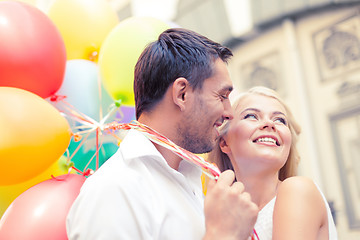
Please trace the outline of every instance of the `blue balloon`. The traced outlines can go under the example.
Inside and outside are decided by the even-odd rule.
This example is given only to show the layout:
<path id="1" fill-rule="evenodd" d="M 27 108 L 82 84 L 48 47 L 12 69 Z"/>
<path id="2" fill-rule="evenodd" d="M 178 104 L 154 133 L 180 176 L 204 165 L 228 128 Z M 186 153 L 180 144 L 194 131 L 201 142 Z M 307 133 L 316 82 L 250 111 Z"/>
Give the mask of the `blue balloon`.
<path id="1" fill-rule="evenodd" d="M 76 110 L 92 118 L 97 121 L 100 121 L 100 116 L 105 116 L 109 110 L 110 106 L 114 102 L 104 88 L 99 78 L 99 72 L 97 64 L 91 61 L 82 59 L 67 60 L 64 80 L 60 88 L 57 92 L 57 95 L 62 95 L 66 96 L 65 100 L 73 106 L 74 106 Z"/>

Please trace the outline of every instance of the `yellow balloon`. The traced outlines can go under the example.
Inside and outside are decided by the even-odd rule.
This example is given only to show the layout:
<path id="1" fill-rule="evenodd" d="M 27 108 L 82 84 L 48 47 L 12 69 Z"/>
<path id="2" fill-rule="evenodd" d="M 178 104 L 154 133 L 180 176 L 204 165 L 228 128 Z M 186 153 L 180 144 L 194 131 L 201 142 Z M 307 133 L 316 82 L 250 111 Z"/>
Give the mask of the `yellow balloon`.
<path id="1" fill-rule="evenodd" d="M 207 186 L 209 179 L 209 178 L 206 174 L 202 173 L 201 178 L 202 186 L 203 194 L 206 195 L 207 191 Z"/>
<path id="2" fill-rule="evenodd" d="M 209 177 L 204 173 L 203 172 L 201 176 L 201 180 L 203 193 L 205 196 L 207 192 L 207 187 L 209 179 Z M 207 158 L 208 154 L 204 153 L 205 154 L 196 154 L 199 156 L 206 160 L 207 160 Z"/>
<path id="3" fill-rule="evenodd" d="M 100 50 L 99 61 L 99 66 L 101 78 L 105 88 L 114 100 L 121 100 L 122 105 L 135 106 L 134 99 L 133 87 L 134 73 L 134 67 L 141 53 L 147 44 L 157 39 L 160 33 L 169 28 L 168 24 L 160 20 L 149 17 L 130 17 L 120 22 L 110 33 L 105 40 Z"/>
<path id="4" fill-rule="evenodd" d="M 44 99 L 35 94 L 25 90 L 11 87 L 0 87 L 0 182 L 0 186 L 19 183 L 32 178 L 42 172 L 57 160 L 66 150 L 70 142 L 71 133 L 69 124 L 59 111 Z"/>
<path id="5" fill-rule="evenodd" d="M 37 176 L 27 181 L 12 185 L 0 186 L 0 218 L 8 207 L 15 199 L 17 197 L 22 193 L 31 187 L 39 183 L 51 178 L 51 176 L 59 176 L 68 173 L 71 165 L 63 155 L 59 160 L 54 163 L 47 169 L 41 173 Z M 76 173 L 73 169 L 70 173 Z"/>
<path id="6" fill-rule="evenodd" d="M 91 60 L 96 62 L 100 48 L 104 40 L 109 33 L 119 22 L 117 15 L 115 11 L 107 0 L 56 0 L 50 7 L 48 13 L 49 18 L 53 21 L 58 28 L 64 40 L 67 53 L 67 59 L 82 59 Z"/>

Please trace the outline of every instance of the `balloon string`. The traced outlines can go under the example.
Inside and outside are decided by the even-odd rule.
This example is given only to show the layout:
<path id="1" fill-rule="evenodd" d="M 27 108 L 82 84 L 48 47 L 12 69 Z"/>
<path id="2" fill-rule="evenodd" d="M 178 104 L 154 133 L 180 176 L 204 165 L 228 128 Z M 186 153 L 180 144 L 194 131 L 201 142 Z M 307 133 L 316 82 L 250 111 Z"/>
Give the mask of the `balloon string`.
<path id="1" fill-rule="evenodd" d="M 150 134 L 151 139 L 152 139 L 158 143 L 162 144 L 165 143 L 165 147 L 171 145 L 169 149 L 173 148 L 174 149 L 176 154 L 194 163 L 211 172 L 214 177 L 217 178 L 220 174 L 220 170 L 214 165 L 207 162 L 202 158 L 178 146 L 164 136 L 154 130 L 149 128 L 149 127 L 137 122 L 135 123 L 141 127 L 141 128 L 145 130 L 146 134 Z"/>
<path id="2" fill-rule="evenodd" d="M 87 171 L 83 171 L 83 172 L 78 169 L 74 166 L 72 166 L 72 169 L 84 176 L 87 177 L 85 176 L 89 176 L 93 174 L 93 171 L 90 169 L 85 170 Z"/>
<path id="3" fill-rule="evenodd" d="M 83 174 L 85 173 L 81 171 L 74 166 L 72 166 L 72 169 L 81 174 Z"/>
<path id="4" fill-rule="evenodd" d="M 89 132 L 86 136 L 85 134 L 85 136 L 77 147 L 74 151 L 70 157 L 70 161 L 79 150 L 83 144 L 84 144 L 86 139 L 87 139 L 90 134 Z"/>
<path id="5" fill-rule="evenodd" d="M 77 136 L 81 138 L 81 135 L 90 134 L 96 130 L 98 128 L 93 127 L 93 128 L 86 130 L 81 130 L 73 133 L 73 135 Z"/>
<path id="6" fill-rule="evenodd" d="M 69 148 L 67 151 L 68 161 L 72 160 L 86 141 L 92 132 L 95 132 L 95 145 L 96 150 L 94 154 L 88 162 L 84 169 L 82 173 L 89 171 L 88 167 L 91 162 L 96 155 L 96 171 L 99 167 L 100 163 L 100 158 L 99 153 L 103 143 L 103 140 L 100 136 L 106 124 L 105 123 L 118 109 L 121 105 L 119 101 L 112 104 L 109 112 L 103 117 L 102 110 L 101 107 L 99 113 L 100 117 L 100 121 L 98 122 L 92 118 L 80 112 L 72 105 L 65 100 L 66 96 L 58 95 L 54 95 L 49 98 L 52 102 L 56 103 L 57 107 L 63 116 L 68 119 L 73 120 L 77 124 L 81 124 L 78 126 L 72 127 L 72 135 L 75 141 L 81 141 L 80 143 L 72 153 L 69 158 Z M 99 96 L 101 102 L 101 83 L 102 82 L 98 81 L 99 87 Z M 116 138 L 118 141 L 119 139 L 117 136 Z M 123 116 L 120 110 L 121 116 Z"/>
<path id="7" fill-rule="evenodd" d="M 92 156 L 89 161 L 88 161 L 86 166 L 84 168 L 84 172 L 86 168 L 87 171 L 89 169 L 87 169 L 90 164 L 96 155 L 100 150 L 103 144 L 103 143 L 102 139 L 100 142 L 100 146 L 99 147 L 96 151 Z M 98 169 L 97 167 L 96 171 Z"/>
<path id="8" fill-rule="evenodd" d="M 97 79 L 98 88 L 99 100 L 100 105 L 99 106 L 99 117 L 100 121 L 102 120 L 103 116 L 102 104 L 102 100 L 101 81 L 100 76 L 98 76 Z"/>
<path id="9" fill-rule="evenodd" d="M 121 143 L 121 138 L 112 132 L 109 132 L 110 136 L 111 134 L 117 141 L 119 146 L 120 141 Z"/>
<path id="10" fill-rule="evenodd" d="M 176 154 L 182 158 L 199 166 L 203 169 L 204 173 L 210 172 L 211 174 L 207 174 L 208 176 L 214 178 L 212 179 L 217 179 L 220 174 L 220 171 L 215 164 L 210 163 L 206 161 L 202 158 L 178 146 L 170 140 L 164 136 L 147 126 L 136 121 L 132 121 L 132 123 L 123 124 L 115 123 L 110 123 L 105 126 L 104 130 L 127 130 L 134 129 L 139 131 L 151 141 L 160 145 L 172 151 Z"/>
<path id="11" fill-rule="evenodd" d="M 110 111 L 104 116 L 104 118 L 100 120 L 100 124 L 98 125 L 103 126 L 105 123 L 110 117 L 113 113 L 117 111 L 119 107 L 117 106 L 115 105 L 117 104 L 112 104 Z M 122 116 L 124 115 L 121 112 Z"/>
<path id="12" fill-rule="evenodd" d="M 50 97 L 50 99 L 51 101 L 61 105 L 61 106 L 70 113 L 66 114 L 72 116 L 72 117 L 82 121 L 82 122 L 86 122 L 92 124 L 96 124 L 96 122 L 95 120 L 79 111 L 72 105 L 66 101 L 65 100 L 66 96 L 58 95 L 54 95 Z"/>
<path id="13" fill-rule="evenodd" d="M 61 99 L 61 101 L 60 102 L 64 104 L 64 106 L 68 111 L 72 113 L 76 116 L 84 121 L 86 121 L 90 123 L 96 123 L 96 121 L 94 119 L 79 111 L 72 105 L 68 102 L 64 100 L 66 99 Z"/>
<path id="14" fill-rule="evenodd" d="M 251 240 L 255 240 L 258 239 L 256 240 L 260 240 L 260 238 L 259 238 L 257 233 L 254 227 L 253 232 L 251 235 Z M 256 237 L 256 239 L 254 238 Z"/>
<path id="15" fill-rule="evenodd" d="M 67 148 L 65 152 L 66 152 L 66 156 L 67 160 L 66 159 L 68 165 L 70 162 L 69 155 L 70 157 L 69 149 Z"/>
<path id="16" fill-rule="evenodd" d="M 70 158 L 72 158 L 82 145 L 87 138 L 91 132 L 96 131 L 96 160 L 97 162 L 96 167 L 98 170 L 99 162 L 99 145 L 98 138 L 101 130 L 125 130 L 134 129 L 139 131 L 143 133 L 147 138 L 153 142 L 162 146 L 172 151 L 176 154 L 182 158 L 202 167 L 203 170 L 206 175 L 215 179 L 220 175 L 220 171 L 215 164 L 208 163 L 202 158 L 178 146 L 164 136 L 147 126 L 136 121 L 126 124 L 113 123 L 105 124 L 106 121 L 110 116 L 117 109 L 113 107 L 109 113 L 98 123 L 93 119 L 83 114 L 78 112 L 72 105 L 64 101 L 64 97 L 58 96 L 53 96 L 57 101 L 64 103 L 66 109 L 70 114 L 68 115 L 84 125 L 87 126 L 88 130 L 81 130 L 74 133 L 74 137 L 81 138 L 80 134 L 86 134 L 85 137 L 78 146 Z M 114 105 L 120 107 L 119 103 Z"/>
<path id="17" fill-rule="evenodd" d="M 60 112 L 60 114 L 64 116 L 65 118 L 70 119 L 80 124 L 82 125 L 80 126 L 74 127 L 72 127 L 76 129 L 83 128 L 93 128 L 93 124 L 88 122 L 85 122 L 73 115 L 69 115 L 69 114 L 64 112 Z"/>
<path id="18" fill-rule="evenodd" d="M 96 171 L 99 167 L 99 130 L 101 129 L 97 128 L 96 131 Z"/>
<path id="19" fill-rule="evenodd" d="M 54 102 L 59 103 L 57 104 L 61 103 L 63 108 L 68 112 L 66 114 L 63 110 L 63 113 L 65 116 L 74 120 L 77 122 L 81 123 L 89 128 L 91 128 L 95 130 L 96 127 L 100 127 L 102 130 L 102 128 L 105 123 L 110 117 L 121 105 L 120 103 L 113 103 L 110 110 L 104 117 L 100 116 L 100 121 L 98 122 L 92 118 L 80 112 L 73 106 L 71 104 L 64 100 L 66 96 L 57 95 L 53 95 L 50 99 Z M 77 127 L 80 128 L 82 127 Z"/>

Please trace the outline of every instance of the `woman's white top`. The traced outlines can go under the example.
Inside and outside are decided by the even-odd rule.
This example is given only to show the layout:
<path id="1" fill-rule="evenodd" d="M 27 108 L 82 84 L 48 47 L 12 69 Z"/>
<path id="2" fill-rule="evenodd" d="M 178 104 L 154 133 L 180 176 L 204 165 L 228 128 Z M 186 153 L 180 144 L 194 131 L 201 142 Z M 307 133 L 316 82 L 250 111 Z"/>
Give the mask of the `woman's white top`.
<path id="1" fill-rule="evenodd" d="M 258 215 L 257 221 L 255 225 L 255 229 L 260 240 L 271 240 L 272 238 L 273 224 L 273 213 L 276 200 L 276 195 L 272 200 L 265 205 L 260 211 Z M 324 201 L 327 211 L 329 230 L 329 240 L 337 240 L 337 233 L 330 209 L 330 208 L 324 195 L 321 191 L 317 185 L 319 191 L 323 197 Z"/>

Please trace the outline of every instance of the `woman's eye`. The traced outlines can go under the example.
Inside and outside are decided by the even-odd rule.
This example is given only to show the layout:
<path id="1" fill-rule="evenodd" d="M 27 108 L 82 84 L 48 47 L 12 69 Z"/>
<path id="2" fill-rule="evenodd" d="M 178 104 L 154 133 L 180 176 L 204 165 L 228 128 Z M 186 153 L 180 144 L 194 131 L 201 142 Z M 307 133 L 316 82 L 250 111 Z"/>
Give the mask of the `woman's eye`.
<path id="1" fill-rule="evenodd" d="M 279 122 L 285 125 L 287 125 L 287 121 L 283 118 L 277 118 L 276 117 L 275 122 Z"/>
<path id="2" fill-rule="evenodd" d="M 244 117 L 244 119 L 250 119 L 248 118 L 253 119 L 257 119 L 256 115 L 254 114 L 246 114 Z"/>

